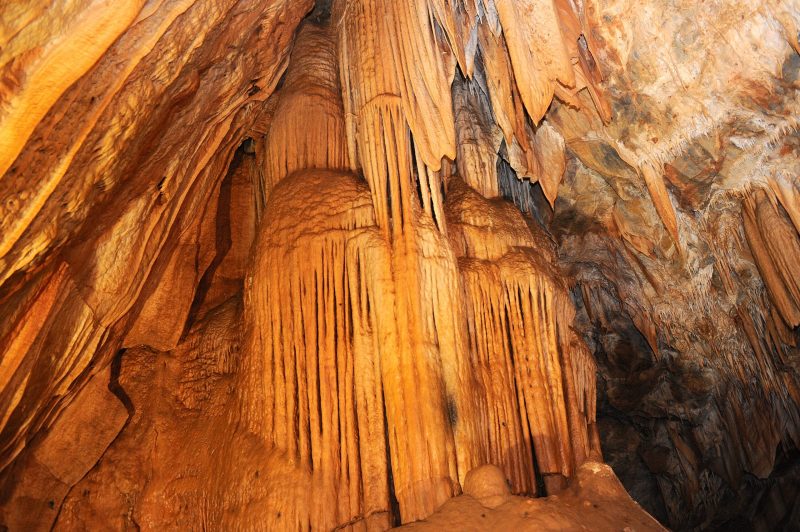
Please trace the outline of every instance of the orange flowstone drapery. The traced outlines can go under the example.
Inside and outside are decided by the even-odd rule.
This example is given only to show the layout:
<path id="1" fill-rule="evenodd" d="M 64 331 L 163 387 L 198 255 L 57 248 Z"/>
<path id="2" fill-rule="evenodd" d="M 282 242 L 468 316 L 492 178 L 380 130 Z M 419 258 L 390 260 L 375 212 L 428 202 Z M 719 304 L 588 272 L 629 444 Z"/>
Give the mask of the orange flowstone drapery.
<path id="1" fill-rule="evenodd" d="M 297 512 L 300 526 L 326 529 L 357 522 L 371 529 L 424 518 L 459 490 L 467 472 L 481 464 L 498 463 L 511 480 L 515 493 L 536 495 L 537 470 L 551 493 L 558 490 L 592 451 L 599 452 L 594 436 L 594 367 L 590 354 L 570 329 L 574 312 L 565 286 L 558 280 L 552 250 L 533 236 L 518 211 L 508 204 L 490 202 L 441 168 L 432 169 L 419 142 L 433 144 L 433 132 L 418 136 L 404 104 L 407 93 L 398 81 L 408 74 L 382 69 L 384 77 L 376 79 L 362 39 L 395 39 L 390 18 L 376 15 L 379 2 L 351 3 L 339 38 L 352 100 L 339 109 L 328 97 L 323 121 L 312 119 L 310 99 L 332 91 L 335 57 L 318 51 L 321 44 L 331 50 L 336 37 L 329 29 L 306 26 L 300 32 L 267 140 L 265 174 L 268 193 L 263 224 L 245 297 L 247 359 L 240 400 L 247 425 L 311 475 L 316 488 L 306 507 Z M 351 145 L 349 164 L 363 168 L 366 182 L 347 171 L 341 147 Z M 391 496 L 397 499 L 400 515 L 393 515 Z M 393 49 L 385 44 L 377 48 L 384 56 Z M 445 187 L 449 198 L 446 213 L 442 201 Z M 400 9 L 392 17 L 409 16 Z"/>

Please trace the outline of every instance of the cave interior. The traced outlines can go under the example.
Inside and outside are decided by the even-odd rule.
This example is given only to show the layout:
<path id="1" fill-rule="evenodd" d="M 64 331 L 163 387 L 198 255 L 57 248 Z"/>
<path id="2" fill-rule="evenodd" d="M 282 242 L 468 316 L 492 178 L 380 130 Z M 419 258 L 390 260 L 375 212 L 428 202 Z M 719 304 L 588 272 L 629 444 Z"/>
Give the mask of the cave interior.
<path id="1" fill-rule="evenodd" d="M 14 0 L 0 4 L 0 530 L 440 530 L 800 530 L 800 0 Z"/>

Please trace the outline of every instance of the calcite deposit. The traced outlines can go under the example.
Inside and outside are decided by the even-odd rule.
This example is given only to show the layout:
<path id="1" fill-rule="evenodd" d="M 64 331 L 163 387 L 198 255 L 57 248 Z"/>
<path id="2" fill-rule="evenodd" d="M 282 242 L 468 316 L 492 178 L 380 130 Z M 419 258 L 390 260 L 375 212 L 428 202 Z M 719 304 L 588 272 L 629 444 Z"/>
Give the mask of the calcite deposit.
<path id="1" fill-rule="evenodd" d="M 796 0 L 406 0 L 21 0 L 0 4 L 0 530 L 384 530 L 397 526 L 426 529 L 637 530 L 790 529 L 800 525 L 800 123 L 800 3 Z"/>

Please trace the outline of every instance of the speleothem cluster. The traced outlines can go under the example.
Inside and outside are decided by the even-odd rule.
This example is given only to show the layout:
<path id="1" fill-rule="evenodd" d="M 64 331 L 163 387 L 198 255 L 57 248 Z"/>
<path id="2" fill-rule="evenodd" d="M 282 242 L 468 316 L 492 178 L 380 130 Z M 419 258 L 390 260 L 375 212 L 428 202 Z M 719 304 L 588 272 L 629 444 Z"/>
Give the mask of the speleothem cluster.
<path id="1" fill-rule="evenodd" d="M 636 500 L 665 525 L 678 529 L 742 526 L 777 527 L 800 521 L 800 270 L 799 5 L 795 0 L 697 1 L 567 0 L 250 0 L 29 0 L 0 6 L 0 524 L 10 529 L 382 529 L 426 519 L 412 527 L 501 528 L 660 527 L 625 495 L 604 459 Z"/>

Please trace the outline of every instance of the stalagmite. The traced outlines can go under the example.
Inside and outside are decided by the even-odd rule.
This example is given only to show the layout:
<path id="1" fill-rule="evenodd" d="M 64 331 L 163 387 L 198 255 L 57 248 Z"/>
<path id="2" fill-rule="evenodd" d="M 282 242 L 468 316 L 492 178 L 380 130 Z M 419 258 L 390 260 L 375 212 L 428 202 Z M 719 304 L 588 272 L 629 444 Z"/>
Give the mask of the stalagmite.
<path id="1" fill-rule="evenodd" d="M 535 493 L 536 487 L 531 482 L 535 477 L 531 454 L 533 450 L 537 471 L 544 475 L 548 490 L 557 490 L 560 482 L 556 476 L 571 477 L 575 467 L 590 454 L 586 395 L 594 391 L 594 379 L 586 375 L 586 356 L 568 328 L 573 312 L 563 287 L 557 285 L 548 261 L 546 240 L 520 228 L 520 214 L 506 205 L 492 205 L 461 183 L 451 183 L 450 217 L 455 248 L 460 250 L 460 263 L 467 305 L 467 327 L 472 355 L 480 371 L 487 400 L 489 461 L 504 468 L 516 493 Z M 571 440 L 581 450 L 577 456 L 569 446 Z"/>
<path id="2" fill-rule="evenodd" d="M 311 168 L 346 170 L 350 168 L 344 133 L 344 120 L 336 64 L 336 39 L 331 30 L 322 29 L 307 23 L 298 33 L 292 54 L 291 67 L 287 70 L 279 98 L 270 120 L 270 127 L 266 134 L 266 142 L 264 160 L 265 190 L 270 191 L 280 180 L 296 171 Z"/>
<path id="3" fill-rule="evenodd" d="M 423 517 L 458 490 L 466 472 L 483 463 L 502 462 L 519 493 L 536 494 L 536 470 L 531 458 L 534 449 L 550 490 L 561 486 L 549 477 L 569 478 L 578 464 L 569 443 L 571 437 L 567 409 L 585 414 L 585 405 L 565 404 L 580 391 L 562 389 L 562 380 L 575 384 L 567 351 L 573 341 L 561 331 L 571 319 L 563 293 L 557 296 L 543 280 L 524 281 L 526 300 L 503 299 L 513 322 L 529 324 L 507 349 L 507 378 L 499 383 L 473 372 L 473 356 L 487 358 L 467 343 L 462 319 L 483 338 L 483 326 L 458 312 L 460 276 L 447 238 L 439 178 L 428 154 L 433 142 L 429 132 L 421 136 L 406 98 L 420 98 L 407 80 L 417 74 L 390 68 L 376 71 L 373 65 L 407 64 L 399 54 L 410 53 L 390 24 L 410 15 L 403 7 L 390 7 L 393 19 L 379 16 L 379 2 L 359 2 L 331 15 L 344 17 L 339 37 L 343 87 L 348 87 L 343 112 L 356 123 L 315 126 L 326 135 L 307 144 L 293 140 L 304 133 L 300 110 L 282 117 L 286 105 L 279 102 L 266 136 L 268 188 L 273 187 L 263 221 L 272 229 L 257 247 L 252 289 L 246 303 L 250 322 L 247 342 L 254 357 L 241 403 L 246 422 L 316 480 L 320 498 L 310 502 L 305 523 L 323 529 L 354 522 L 388 524 L 398 517 L 404 522 Z M 319 29 L 302 28 L 280 97 L 300 102 L 316 93 L 317 79 L 330 80 L 331 56 L 312 56 L 319 68 L 309 69 L 304 61 Z M 347 175 L 316 170 L 325 159 L 308 150 L 344 146 L 347 132 L 355 137 L 347 143 L 363 169 L 369 188 Z M 491 170 L 497 147 L 482 141 L 485 162 L 470 168 L 475 183 L 487 183 L 486 195 L 497 196 L 496 182 L 481 172 Z M 552 139 L 559 135 L 546 129 L 540 146 L 548 164 L 554 162 Z M 498 422 L 488 428 L 500 408 L 517 434 L 508 440 Z M 589 456 L 586 420 L 575 432 L 582 435 L 580 461 Z M 509 359 L 522 356 L 518 364 L 540 366 L 532 380 Z M 389 492 L 398 499 L 400 516 L 391 515 Z M 539 280 L 538 264 L 528 264 L 527 275 Z M 483 399 L 487 387 L 494 389 L 499 399 Z M 503 285 L 506 299 L 518 289 Z M 542 344 L 524 339 L 543 335 Z M 562 365 L 571 375 L 562 379 Z M 434 60 L 433 73 L 443 68 Z M 391 471 L 383 460 L 388 452 Z M 444 83 L 433 76 L 434 87 Z M 485 235 L 487 244 L 498 238 Z"/>
<path id="4" fill-rule="evenodd" d="M 253 367 L 252 384 L 245 384 L 243 407 L 257 433 L 284 452 L 296 467 L 307 469 L 323 495 L 304 509 L 308 517 L 297 525 L 326 529 L 363 519 L 368 527 L 386 527 L 390 522 L 386 458 L 382 375 L 384 358 L 394 351 L 392 341 L 395 337 L 386 246 L 378 234 L 367 188 L 353 176 L 309 169 L 275 187 L 264 217 L 273 229 L 258 244 L 252 289 L 247 302 L 251 323 L 247 341 L 251 353 L 261 361 Z M 309 198 L 318 195 L 322 201 L 309 210 Z"/>

